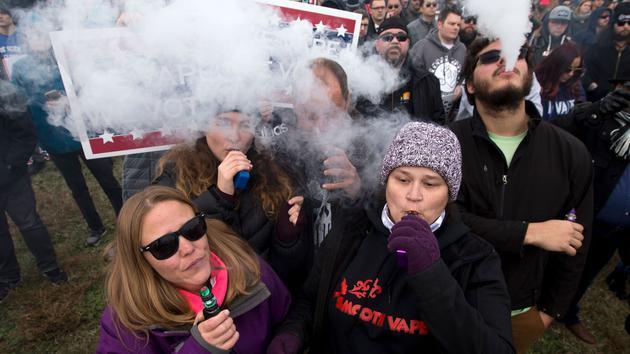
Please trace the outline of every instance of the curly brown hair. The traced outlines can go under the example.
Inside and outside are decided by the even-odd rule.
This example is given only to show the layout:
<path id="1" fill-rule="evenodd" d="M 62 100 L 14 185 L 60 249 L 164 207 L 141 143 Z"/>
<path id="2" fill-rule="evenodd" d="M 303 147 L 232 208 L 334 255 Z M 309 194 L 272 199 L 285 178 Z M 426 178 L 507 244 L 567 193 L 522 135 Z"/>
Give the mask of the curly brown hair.
<path id="1" fill-rule="evenodd" d="M 183 192 L 191 198 L 197 197 L 217 182 L 217 170 L 220 163 L 208 146 L 206 139 L 203 135 L 195 141 L 194 145 L 186 144 L 181 144 L 174 147 L 159 160 L 157 175 L 161 175 L 166 170 L 172 170 L 176 176 L 175 188 Z M 260 204 L 268 218 L 274 219 L 283 205 L 291 198 L 293 192 L 289 177 L 266 152 L 256 152 L 253 147 L 246 155 L 252 161 L 253 167 L 251 171 L 252 177 L 250 184 L 253 194 Z"/>

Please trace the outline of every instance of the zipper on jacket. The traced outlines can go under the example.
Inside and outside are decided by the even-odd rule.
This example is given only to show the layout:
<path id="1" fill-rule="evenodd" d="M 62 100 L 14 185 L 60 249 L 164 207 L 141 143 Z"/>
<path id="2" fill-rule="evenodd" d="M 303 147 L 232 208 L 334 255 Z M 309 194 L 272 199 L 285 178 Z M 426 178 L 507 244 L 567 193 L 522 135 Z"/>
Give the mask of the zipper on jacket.
<path id="1" fill-rule="evenodd" d="M 505 190 L 508 182 L 507 175 L 508 174 L 504 174 L 503 176 L 502 174 L 502 181 L 500 197 L 499 216 L 500 220 L 501 219 L 503 218 L 504 210 L 504 204 Z"/>
<path id="2" fill-rule="evenodd" d="M 618 56 L 615 67 L 613 78 L 617 78 L 618 68 L 619 70 L 619 65 L 623 51 L 618 51 Z M 624 49 L 625 51 L 625 48 Z"/>

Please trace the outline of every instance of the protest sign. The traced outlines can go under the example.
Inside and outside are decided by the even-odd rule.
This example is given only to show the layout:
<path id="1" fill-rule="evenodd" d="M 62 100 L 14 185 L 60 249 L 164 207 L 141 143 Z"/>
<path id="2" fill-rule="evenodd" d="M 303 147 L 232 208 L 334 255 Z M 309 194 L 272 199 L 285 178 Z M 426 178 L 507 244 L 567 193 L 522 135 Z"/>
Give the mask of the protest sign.
<path id="1" fill-rule="evenodd" d="M 145 46 L 137 44 L 148 42 L 136 33 L 125 28 L 111 28 L 50 32 L 52 43 L 71 109 L 75 135 L 80 138 L 87 159 L 164 150 L 193 133 L 188 119 L 204 113 L 204 108 L 213 105 L 211 95 L 200 94 L 200 87 L 213 87 L 206 92 L 216 92 L 221 90 L 214 78 L 229 67 L 206 67 L 197 60 L 188 60 L 183 52 L 165 56 L 157 56 Z M 312 39 L 310 46 L 322 48 L 330 52 L 352 50 L 357 48 L 361 15 L 353 13 L 296 2 L 277 0 L 259 0 L 251 4 L 276 10 L 281 21 L 276 26 L 280 28 L 291 26 L 294 22 L 307 23 Z M 273 52 L 265 64 L 270 67 L 291 65 L 284 58 L 273 58 Z M 274 32 L 259 34 L 273 44 Z M 225 92 L 226 95 L 247 97 L 248 92 Z M 260 70 L 260 76 L 273 75 L 273 70 Z M 231 34 L 216 33 L 217 37 Z M 224 98 L 222 105 L 227 106 Z M 275 94 L 276 88 L 270 88 Z"/>

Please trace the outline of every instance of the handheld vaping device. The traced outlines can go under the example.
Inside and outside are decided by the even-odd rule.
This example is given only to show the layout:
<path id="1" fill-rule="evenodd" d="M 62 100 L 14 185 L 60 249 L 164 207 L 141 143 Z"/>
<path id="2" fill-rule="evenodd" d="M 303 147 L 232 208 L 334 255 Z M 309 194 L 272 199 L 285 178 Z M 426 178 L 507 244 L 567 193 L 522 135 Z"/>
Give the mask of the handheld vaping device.
<path id="1" fill-rule="evenodd" d="M 240 190 L 244 190 L 247 186 L 248 182 L 250 178 L 250 174 L 249 171 L 243 170 L 244 171 L 239 171 L 235 176 L 233 180 L 235 189 Z M 239 151 L 239 149 L 235 148 L 233 148 L 229 150 L 232 151 Z"/>
<path id="2" fill-rule="evenodd" d="M 567 220 L 572 222 L 576 222 L 577 220 L 576 210 L 573 208 L 565 215 L 566 219 Z"/>
<path id="3" fill-rule="evenodd" d="M 208 287 L 204 286 L 200 291 L 200 295 L 204 306 L 203 313 L 206 320 L 217 315 L 221 311 L 217 303 L 216 298 Z"/>

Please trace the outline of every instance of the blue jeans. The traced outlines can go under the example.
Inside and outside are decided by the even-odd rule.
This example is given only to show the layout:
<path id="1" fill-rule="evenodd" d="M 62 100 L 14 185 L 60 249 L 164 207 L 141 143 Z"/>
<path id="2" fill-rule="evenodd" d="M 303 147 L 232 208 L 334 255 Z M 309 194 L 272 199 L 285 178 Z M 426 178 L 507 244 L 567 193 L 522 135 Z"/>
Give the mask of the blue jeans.
<path id="1" fill-rule="evenodd" d="M 37 266 L 40 272 L 47 272 L 58 268 L 57 260 L 49 233 L 37 212 L 35 198 L 29 175 L 23 175 L 0 192 L 0 282 L 16 282 L 20 280 L 20 268 L 16 257 L 13 243 L 6 215 L 9 215 L 20 231 L 27 246 L 36 259 Z"/>

